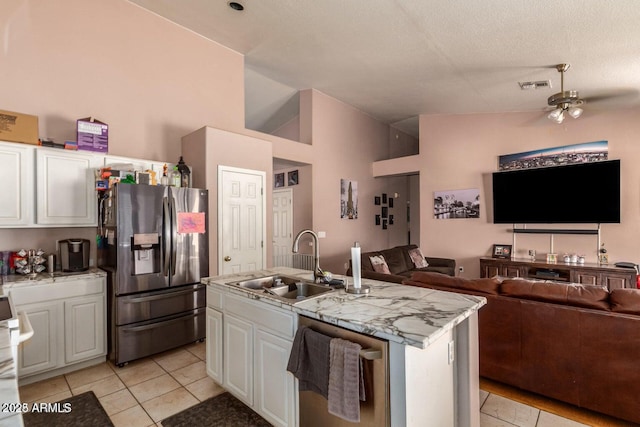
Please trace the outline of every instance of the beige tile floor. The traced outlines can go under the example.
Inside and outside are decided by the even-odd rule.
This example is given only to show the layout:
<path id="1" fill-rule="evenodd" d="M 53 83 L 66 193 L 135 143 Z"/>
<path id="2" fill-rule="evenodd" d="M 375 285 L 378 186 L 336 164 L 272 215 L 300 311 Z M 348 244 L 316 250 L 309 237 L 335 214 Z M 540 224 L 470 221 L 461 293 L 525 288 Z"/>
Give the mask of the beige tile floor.
<path id="1" fill-rule="evenodd" d="M 205 365 L 205 343 L 196 343 L 131 363 L 119 368 L 108 362 L 61 376 L 20 387 L 20 395 L 23 402 L 53 402 L 91 390 L 95 393 L 115 426 L 134 427 L 161 426 L 161 420 L 225 391 L 207 376 Z"/>
<path id="2" fill-rule="evenodd" d="M 196 343 L 131 363 L 120 369 L 109 362 L 50 379 L 20 387 L 20 395 L 24 403 L 43 402 L 54 402 L 92 389 L 115 426 L 138 427 L 161 426 L 161 420 L 225 391 L 207 376 L 205 365 L 205 343 Z M 531 395 L 482 379 L 480 394 L 481 414 L 480 427 L 540 427 L 625 426 L 629 424 L 550 400 Z"/>

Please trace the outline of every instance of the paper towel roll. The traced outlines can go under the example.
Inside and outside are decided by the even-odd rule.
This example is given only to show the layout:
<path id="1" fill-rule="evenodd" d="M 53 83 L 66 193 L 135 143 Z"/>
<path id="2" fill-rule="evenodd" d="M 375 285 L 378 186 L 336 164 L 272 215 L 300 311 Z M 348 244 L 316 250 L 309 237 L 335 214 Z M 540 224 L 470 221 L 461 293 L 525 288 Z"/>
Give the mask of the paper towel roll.
<path id="1" fill-rule="evenodd" d="M 352 267 L 353 280 L 353 284 L 354 288 L 359 289 L 361 286 L 361 250 L 358 243 L 356 241 L 351 249 Z"/>

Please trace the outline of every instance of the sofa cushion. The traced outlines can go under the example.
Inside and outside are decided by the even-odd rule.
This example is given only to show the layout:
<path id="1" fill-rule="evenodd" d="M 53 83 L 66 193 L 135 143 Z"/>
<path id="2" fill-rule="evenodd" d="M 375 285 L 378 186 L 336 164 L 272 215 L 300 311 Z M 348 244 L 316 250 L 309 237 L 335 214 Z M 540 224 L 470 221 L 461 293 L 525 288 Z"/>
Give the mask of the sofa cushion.
<path id="1" fill-rule="evenodd" d="M 386 274 L 391 274 L 391 273 L 387 264 L 384 256 L 382 255 L 375 255 L 377 256 L 373 256 L 369 257 L 371 263 L 375 272 Z"/>
<path id="2" fill-rule="evenodd" d="M 636 289 L 626 288 L 627 289 L 616 288 L 611 291 L 610 300 L 611 310 L 615 312 L 638 315 L 640 312 L 640 290 Z"/>
<path id="3" fill-rule="evenodd" d="M 500 285 L 500 281 L 496 278 L 467 279 L 458 277 L 454 277 L 439 273 L 422 271 L 417 271 L 412 274 L 411 279 L 412 282 L 421 283 L 428 285 L 440 286 L 445 287 L 468 290 L 470 291 L 494 295 L 497 295 Z"/>
<path id="4" fill-rule="evenodd" d="M 572 283 L 568 284 L 558 283 L 554 283 L 534 282 L 526 280 L 519 280 L 505 279 L 500 286 L 500 291 L 502 295 L 532 300 L 562 304 L 586 308 L 609 310 L 609 293 L 605 288 L 594 286 L 586 286 Z"/>
<path id="5" fill-rule="evenodd" d="M 384 257 L 391 273 L 392 274 L 398 274 L 412 269 L 413 265 L 407 265 L 405 258 L 402 252 L 399 248 L 393 248 L 389 249 L 381 250 L 381 253 Z"/>
<path id="6" fill-rule="evenodd" d="M 428 263 L 425 258 L 420 249 L 421 248 L 413 248 L 408 251 L 410 257 L 416 269 L 424 268 L 428 267 Z"/>

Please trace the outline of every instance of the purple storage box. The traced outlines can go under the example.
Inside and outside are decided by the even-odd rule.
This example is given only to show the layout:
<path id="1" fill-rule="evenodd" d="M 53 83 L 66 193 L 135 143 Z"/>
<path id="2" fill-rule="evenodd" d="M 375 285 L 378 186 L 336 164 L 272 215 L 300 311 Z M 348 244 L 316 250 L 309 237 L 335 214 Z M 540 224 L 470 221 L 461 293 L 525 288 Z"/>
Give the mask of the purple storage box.
<path id="1" fill-rule="evenodd" d="M 84 150 L 98 152 L 107 153 L 108 149 L 108 125 L 91 117 L 77 120 L 77 142 L 78 150 Z"/>

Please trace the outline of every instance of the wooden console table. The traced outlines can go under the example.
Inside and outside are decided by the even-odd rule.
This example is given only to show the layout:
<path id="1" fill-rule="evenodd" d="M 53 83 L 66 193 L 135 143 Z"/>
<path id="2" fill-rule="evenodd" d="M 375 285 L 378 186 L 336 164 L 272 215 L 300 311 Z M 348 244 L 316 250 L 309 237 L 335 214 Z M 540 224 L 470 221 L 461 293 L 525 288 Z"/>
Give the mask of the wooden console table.
<path id="1" fill-rule="evenodd" d="M 534 279 L 551 280 L 561 282 L 601 286 L 605 286 L 610 290 L 616 288 L 636 288 L 636 273 L 635 269 L 587 263 L 583 264 L 573 263 L 549 263 L 524 259 L 504 259 L 485 257 L 480 257 L 480 273 L 483 278 L 499 275 L 506 277 L 518 277 Z"/>

